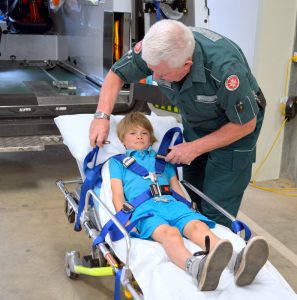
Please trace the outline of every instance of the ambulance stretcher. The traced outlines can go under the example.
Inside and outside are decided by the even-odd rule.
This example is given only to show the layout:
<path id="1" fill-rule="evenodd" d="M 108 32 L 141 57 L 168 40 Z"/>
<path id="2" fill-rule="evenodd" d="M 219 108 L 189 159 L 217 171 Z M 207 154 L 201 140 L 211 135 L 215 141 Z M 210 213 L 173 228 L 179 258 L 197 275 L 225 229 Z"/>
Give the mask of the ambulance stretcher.
<path id="1" fill-rule="evenodd" d="M 184 271 L 172 263 L 159 243 L 130 237 L 123 227 L 114 217 L 115 211 L 112 201 L 108 163 L 103 164 L 102 173 L 102 186 L 87 191 L 84 201 L 84 208 L 79 221 L 81 225 L 93 242 L 95 241 L 105 223 L 112 219 L 124 236 L 121 240 L 113 242 L 107 234 L 104 243 L 91 247 L 91 255 L 85 256 L 81 259 L 78 251 L 70 251 L 66 253 L 65 258 L 66 275 L 70 278 L 77 278 L 81 273 L 93 276 L 115 276 L 115 290 L 114 299 L 120 299 L 121 295 L 120 288 L 124 291 L 125 297 L 134 299 L 175 300 L 199 299 L 203 300 L 220 299 L 225 300 L 240 299 L 245 300 L 268 299 L 272 300 L 283 299 L 289 300 L 297 299 L 296 294 L 275 267 L 269 261 L 263 267 L 251 285 L 244 287 L 237 287 L 234 282 L 233 271 L 227 267 L 223 272 L 218 287 L 215 291 L 207 292 L 199 291 L 196 281 Z M 65 209 L 69 222 L 73 223 L 77 218 L 79 207 L 81 186 L 85 179 L 85 175 L 83 171 L 83 160 L 91 149 L 88 138 L 89 128 L 93 115 L 86 114 L 61 116 L 54 118 L 63 138 L 64 143 L 69 149 L 71 153 L 76 160 L 81 174 L 81 179 L 69 181 L 58 180 L 57 185 L 64 195 L 66 204 Z M 117 138 L 115 128 L 122 116 L 111 116 L 111 127 L 109 138 L 110 144 L 106 145 L 101 149 L 97 159 L 98 164 L 105 162 L 110 156 L 125 152 L 124 148 Z M 173 117 L 167 117 L 149 116 L 158 142 L 152 146 L 156 151 L 164 134 L 170 128 L 180 126 Z M 241 237 L 222 225 L 218 225 L 212 230 L 221 238 L 230 239 L 235 251 L 239 251 L 245 246 L 245 242 Z M 195 245 L 191 241 L 184 239 L 185 244 L 193 253 L 202 249 Z M 91 205 L 91 197 L 94 205 Z"/>

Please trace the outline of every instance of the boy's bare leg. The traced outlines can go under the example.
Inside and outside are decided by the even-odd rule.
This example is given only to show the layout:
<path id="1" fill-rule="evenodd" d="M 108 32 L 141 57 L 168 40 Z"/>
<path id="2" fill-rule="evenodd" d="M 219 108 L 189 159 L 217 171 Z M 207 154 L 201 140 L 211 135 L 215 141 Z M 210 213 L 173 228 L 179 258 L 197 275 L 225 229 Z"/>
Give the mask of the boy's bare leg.
<path id="1" fill-rule="evenodd" d="M 204 222 L 197 220 L 193 220 L 186 224 L 185 228 L 184 226 L 183 234 L 189 239 L 197 245 L 204 250 L 205 250 L 205 237 L 209 235 L 210 241 L 210 250 L 214 249 L 213 248 L 219 240 L 219 239 L 209 228 Z"/>
<path id="2" fill-rule="evenodd" d="M 183 239 L 179 231 L 176 227 L 169 226 L 164 224 L 157 227 L 154 231 L 152 235 L 152 239 L 162 244 L 167 254 L 171 261 L 181 268 L 185 270 L 185 262 L 188 257 L 192 255 L 191 253 L 184 245 Z"/>
<path id="3" fill-rule="evenodd" d="M 193 241 L 201 244 L 198 246 L 207 251 L 193 255 L 188 251 L 184 245 L 182 237 L 177 228 L 166 225 L 161 225 L 153 232 L 152 237 L 154 240 L 160 242 L 164 248 L 171 261 L 186 271 L 195 278 L 197 279 L 200 290 L 207 291 L 216 289 L 220 279 L 221 274 L 231 258 L 232 252 L 232 244 L 228 241 L 218 239 L 209 229 L 198 223 L 198 224 L 193 223 L 186 231 L 194 240 Z M 209 252 L 209 250 L 204 243 L 206 243 L 206 237 L 209 237 L 209 233 L 211 235 L 209 248 L 213 250 Z M 193 229 L 197 230 L 198 225 L 201 236 L 198 235 L 192 232 Z"/>

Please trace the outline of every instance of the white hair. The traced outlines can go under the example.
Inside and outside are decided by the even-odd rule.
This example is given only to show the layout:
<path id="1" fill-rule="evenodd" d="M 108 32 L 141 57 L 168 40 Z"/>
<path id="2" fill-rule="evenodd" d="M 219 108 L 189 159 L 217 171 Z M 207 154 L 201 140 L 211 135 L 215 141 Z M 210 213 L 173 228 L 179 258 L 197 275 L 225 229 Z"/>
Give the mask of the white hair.
<path id="1" fill-rule="evenodd" d="M 146 34 L 142 42 L 142 57 L 147 64 L 155 66 L 161 63 L 162 61 L 167 63 L 169 67 L 175 68 L 179 68 L 185 63 L 187 59 L 191 59 L 195 48 L 195 40 L 192 31 L 182 23 L 178 21 L 165 19 L 157 22 L 153 25 L 150 28 Z"/>

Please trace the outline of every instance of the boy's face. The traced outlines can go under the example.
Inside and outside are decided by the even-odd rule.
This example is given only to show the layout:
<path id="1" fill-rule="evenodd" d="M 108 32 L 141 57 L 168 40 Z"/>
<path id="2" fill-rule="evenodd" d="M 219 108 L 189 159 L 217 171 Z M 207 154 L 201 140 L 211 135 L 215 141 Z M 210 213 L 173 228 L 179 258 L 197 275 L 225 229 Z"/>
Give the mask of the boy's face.
<path id="1" fill-rule="evenodd" d="M 135 150 L 143 150 L 149 147 L 150 145 L 150 135 L 149 131 L 144 128 L 140 126 L 135 126 L 137 127 L 128 129 L 126 133 L 124 134 L 123 141 L 122 141 L 126 148 L 126 149 Z"/>

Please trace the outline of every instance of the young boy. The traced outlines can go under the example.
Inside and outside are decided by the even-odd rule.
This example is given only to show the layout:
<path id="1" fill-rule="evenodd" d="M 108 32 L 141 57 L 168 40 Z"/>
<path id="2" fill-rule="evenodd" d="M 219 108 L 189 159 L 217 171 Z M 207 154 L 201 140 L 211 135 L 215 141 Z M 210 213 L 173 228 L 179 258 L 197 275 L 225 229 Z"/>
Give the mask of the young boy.
<path id="1" fill-rule="evenodd" d="M 142 219 L 136 224 L 137 233 L 133 231 L 133 235 L 143 239 L 151 239 L 161 243 L 171 261 L 197 279 L 199 289 L 203 291 L 216 290 L 221 274 L 231 259 L 233 252 L 231 241 L 220 239 L 209 229 L 215 227 L 215 223 L 199 213 L 191 209 L 185 204 L 169 195 L 164 195 L 156 197 L 152 197 L 134 209 L 130 223 L 149 213 L 154 215 Z M 144 114 L 138 112 L 134 112 L 125 116 L 118 125 L 117 132 L 119 138 L 127 150 L 126 155 L 135 158 L 136 162 L 151 172 L 155 172 L 155 151 L 150 146 L 156 141 L 151 124 Z M 151 179 L 142 177 L 127 168 L 120 162 L 112 158 L 109 163 L 113 201 L 117 211 L 121 210 L 124 203 L 138 196 L 150 187 L 152 183 Z M 248 244 L 237 256 L 234 268 L 235 281 L 237 285 L 244 286 L 251 283 L 268 258 L 268 244 L 262 237 L 254 237 Z M 174 167 L 167 162 L 163 173 L 155 177 L 159 185 L 168 185 L 181 196 L 185 197 L 177 179 Z M 205 250 L 193 254 L 184 246 L 183 237 L 187 238 Z"/>

